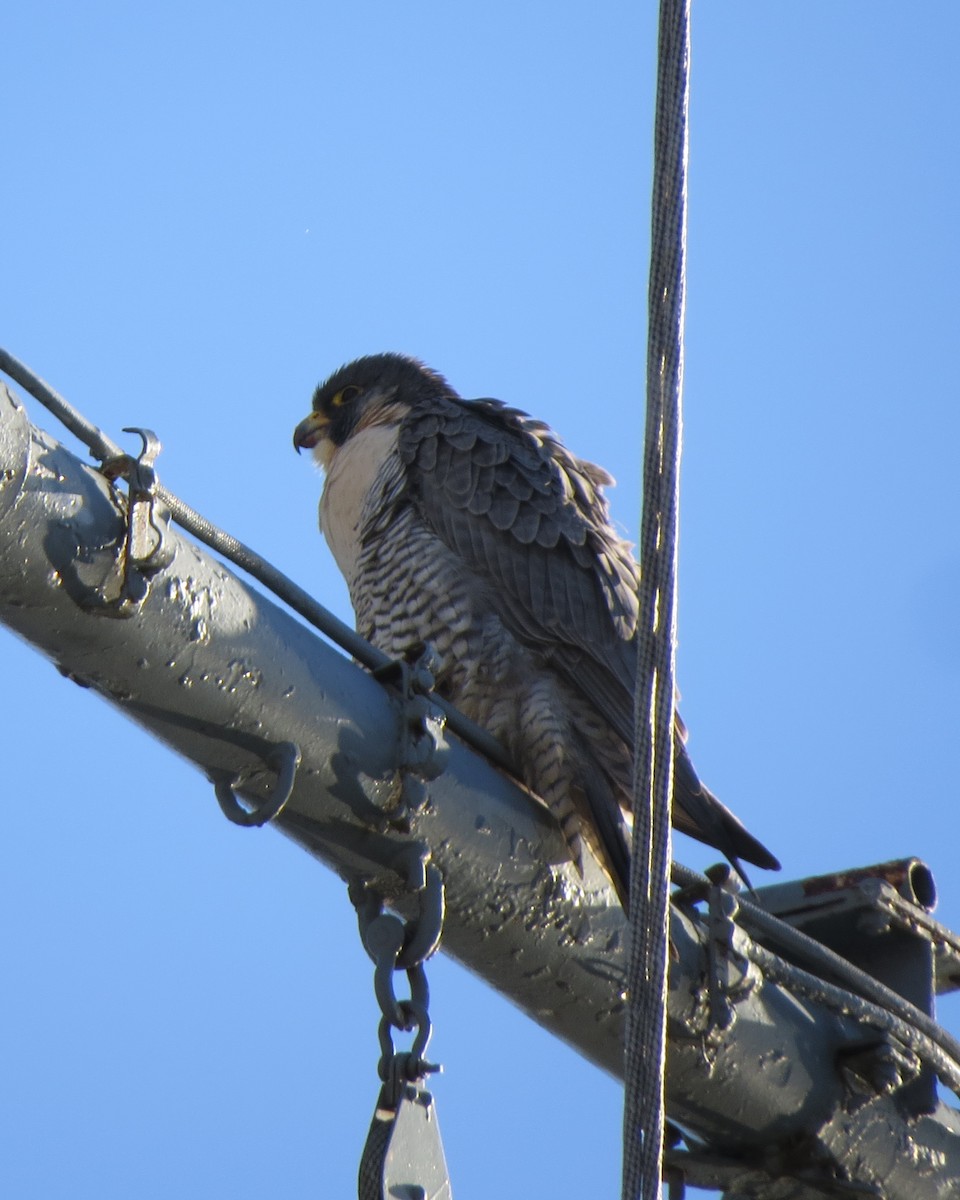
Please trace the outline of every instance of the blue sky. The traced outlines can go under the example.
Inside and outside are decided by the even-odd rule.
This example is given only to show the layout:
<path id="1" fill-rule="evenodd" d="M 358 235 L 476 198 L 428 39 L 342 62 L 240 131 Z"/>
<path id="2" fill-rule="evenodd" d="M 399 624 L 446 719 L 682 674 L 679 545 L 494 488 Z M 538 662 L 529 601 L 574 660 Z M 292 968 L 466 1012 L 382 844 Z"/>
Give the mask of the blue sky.
<path id="1" fill-rule="evenodd" d="M 43 4 L 13 6 L 4 16 L 1 340 L 111 434 L 140 423 L 160 432 L 163 482 L 348 617 L 347 597 L 315 527 L 320 478 L 289 446 L 314 385 L 345 359 L 388 348 L 417 354 L 445 373 L 464 395 L 494 395 L 547 419 L 574 449 L 615 474 L 614 514 L 632 538 L 639 519 L 655 6 L 364 4 L 185 5 Z M 694 760 L 707 782 L 782 859 L 788 879 L 916 853 L 936 872 L 944 922 L 960 928 L 955 752 L 960 690 L 956 355 L 958 7 L 808 2 L 699 4 L 694 11 L 685 445 L 681 507 L 680 681 Z M 0 1193 L 18 1197 L 350 1195 L 376 1092 L 376 1014 L 370 971 L 340 882 L 279 836 L 229 827 L 202 777 L 4 632 L 0 652 L 7 680 L 7 822 L 0 857 L 4 960 Z M 439 1113 L 456 1197 L 619 1195 L 619 1088 L 443 958 L 431 964 Z M 712 861 L 707 849 L 677 842 L 676 856 L 696 867 Z M 940 1014 L 958 1032 L 958 1002 L 946 997 Z"/>

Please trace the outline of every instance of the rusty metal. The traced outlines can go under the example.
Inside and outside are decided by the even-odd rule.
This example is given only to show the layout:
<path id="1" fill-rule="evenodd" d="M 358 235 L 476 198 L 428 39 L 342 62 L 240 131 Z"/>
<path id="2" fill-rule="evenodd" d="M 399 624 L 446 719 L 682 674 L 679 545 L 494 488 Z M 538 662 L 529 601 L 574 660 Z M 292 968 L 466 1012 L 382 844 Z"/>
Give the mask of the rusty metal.
<path id="1" fill-rule="evenodd" d="M 918 858 L 912 857 L 854 869 L 847 869 L 790 883 L 770 885 L 762 889 L 766 907 L 771 911 L 775 910 L 786 920 L 793 910 L 804 913 L 811 911 L 811 900 L 827 905 L 834 898 L 873 882 L 887 883 L 904 899 L 927 912 L 934 912 L 937 901 L 936 885 L 930 867 Z"/>
<path id="2" fill-rule="evenodd" d="M 936 961 L 956 954 L 957 940 L 929 915 L 936 904 L 936 889 L 929 866 L 917 859 L 910 858 L 809 879 L 790 887 L 763 888 L 757 895 L 763 906 L 793 927 L 804 931 L 876 980 L 890 988 L 932 1019 L 935 1015 Z M 852 1079 L 860 1078 L 868 1088 L 897 1090 L 905 1108 L 915 1113 L 931 1112 L 936 1105 L 936 1072 L 931 1064 L 922 1064 L 915 1055 L 885 1041 L 848 1052 L 842 1066 Z"/>

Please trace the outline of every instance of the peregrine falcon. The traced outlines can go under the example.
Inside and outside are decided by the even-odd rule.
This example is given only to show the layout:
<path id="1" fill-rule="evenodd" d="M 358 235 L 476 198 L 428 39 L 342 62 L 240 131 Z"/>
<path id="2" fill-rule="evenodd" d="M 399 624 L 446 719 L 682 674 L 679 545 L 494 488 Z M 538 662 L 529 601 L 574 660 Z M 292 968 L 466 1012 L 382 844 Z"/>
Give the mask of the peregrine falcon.
<path id="1" fill-rule="evenodd" d="M 295 429 L 294 446 L 312 449 L 326 476 L 319 510 L 321 528 L 348 586 L 359 633 L 394 658 L 427 641 L 438 652 L 437 690 L 502 743 L 526 783 L 555 813 L 575 864 L 581 869 L 584 843 L 597 855 L 624 903 L 630 869 L 625 817 L 631 806 L 638 611 L 638 569 L 631 551 L 611 526 L 603 488 L 614 482 L 604 470 L 571 454 L 545 424 L 494 399 L 463 400 L 441 375 L 410 357 L 385 353 L 360 359 L 339 369 L 314 392 L 312 411 Z M 684 727 L 677 721 L 673 825 L 728 856 L 775 870 L 780 864 L 700 782 L 686 752 Z"/>

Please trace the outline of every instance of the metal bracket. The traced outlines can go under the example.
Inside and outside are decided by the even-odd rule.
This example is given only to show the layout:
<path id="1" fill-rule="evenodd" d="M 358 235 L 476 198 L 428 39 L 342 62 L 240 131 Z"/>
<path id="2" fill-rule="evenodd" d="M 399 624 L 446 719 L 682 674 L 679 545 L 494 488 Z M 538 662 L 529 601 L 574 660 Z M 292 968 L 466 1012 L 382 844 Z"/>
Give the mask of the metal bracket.
<path id="1" fill-rule="evenodd" d="M 735 1001 L 751 992 L 759 980 L 759 974 L 749 960 L 738 948 L 738 941 L 743 935 L 736 924 L 740 905 L 732 875 L 723 884 L 712 886 L 707 896 L 709 940 L 707 946 L 710 1019 L 717 1030 L 728 1030 L 736 1019 Z"/>
<path id="2" fill-rule="evenodd" d="M 405 1083 L 397 1100 L 391 1101 L 383 1087 L 373 1118 L 361 1160 L 358 1183 L 358 1200 L 452 1200 L 452 1192 L 433 1099 L 430 1092 L 417 1083 Z"/>
<path id="3" fill-rule="evenodd" d="M 403 929 L 403 936 L 397 949 L 396 969 L 408 970 L 430 958 L 440 945 L 445 913 L 445 897 L 442 873 L 430 860 L 430 851 L 423 842 L 402 846 L 390 864 L 404 880 L 404 893 L 413 896 L 418 904 L 416 913 L 407 923 L 393 918 Z M 379 961 L 379 945 L 375 949 L 370 940 L 371 926 L 383 915 L 385 898 L 381 891 L 361 881 L 354 881 L 347 890 L 357 913 L 359 931 L 364 946 L 374 963 Z"/>
<path id="4" fill-rule="evenodd" d="M 401 715 L 398 753 L 399 798 L 390 812 L 390 823 L 400 830 L 409 831 L 411 817 L 423 809 L 428 797 L 426 784 L 444 771 L 448 747 L 444 735 L 446 716 L 433 702 L 432 696 L 438 659 L 436 652 L 428 643 L 419 643 L 409 649 L 403 659 L 396 660 L 373 672 L 374 677 L 394 690 L 397 697 Z"/>
<path id="5" fill-rule="evenodd" d="M 800 1169 L 787 1158 L 777 1154 L 738 1157 L 697 1145 L 695 1149 L 666 1148 L 664 1154 L 664 1180 L 684 1181 L 693 1188 L 722 1191 L 724 1196 L 744 1200 L 748 1197 L 785 1196 L 795 1197 L 799 1200 L 813 1200 L 817 1197 L 829 1200 L 882 1200 L 877 1188 L 859 1183 L 851 1183 L 837 1178 L 826 1169 Z M 669 1200 L 673 1200 L 673 1193 L 668 1193 Z"/>
<path id="6" fill-rule="evenodd" d="M 851 1092 L 866 1096 L 889 1095 L 912 1083 L 921 1076 L 923 1065 L 918 1056 L 908 1048 L 888 1037 L 865 1042 L 860 1046 L 845 1047 L 838 1053 L 837 1064 Z"/>
<path id="7" fill-rule="evenodd" d="M 222 812 L 234 824 L 244 827 L 261 827 L 278 816 L 291 796 L 302 756 L 300 748 L 295 742 L 284 742 L 278 744 L 266 760 L 277 773 L 277 779 L 270 793 L 257 805 L 248 809 L 241 804 L 234 790 L 240 781 L 238 776 L 217 779 L 213 778 L 215 793 Z"/>
<path id="8" fill-rule="evenodd" d="M 956 989 L 960 956 L 960 940 L 931 916 L 936 903 L 936 888 L 931 869 L 919 859 L 909 858 L 758 889 L 757 898 L 765 909 L 829 947 L 932 1017 L 936 992 Z M 933 1111 L 937 1102 L 936 1073 L 931 1065 L 921 1063 L 913 1052 L 892 1039 L 875 1039 L 850 1046 L 837 1059 L 844 1078 L 854 1094 L 888 1094 L 895 1090 L 904 1109 L 918 1115 Z M 770 948 L 780 951 L 773 940 Z"/>
<path id="9" fill-rule="evenodd" d="M 159 483 L 154 464 L 163 446 L 152 430 L 129 426 L 124 432 L 139 434 L 142 442 L 141 452 L 136 457 L 124 455 L 104 460 L 101 470 L 111 482 L 123 477 L 128 487 L 125 537 L 120 593 L 115 599 L 107 599 L 101 588 L 95 593 L 99 602 L 90 606 L 112 616 L 129 617 L 137 611 L 148 594 L 150 578 L 172 562 L 174 552 L 167 537 L 168 515 L 158 499 Z"/>

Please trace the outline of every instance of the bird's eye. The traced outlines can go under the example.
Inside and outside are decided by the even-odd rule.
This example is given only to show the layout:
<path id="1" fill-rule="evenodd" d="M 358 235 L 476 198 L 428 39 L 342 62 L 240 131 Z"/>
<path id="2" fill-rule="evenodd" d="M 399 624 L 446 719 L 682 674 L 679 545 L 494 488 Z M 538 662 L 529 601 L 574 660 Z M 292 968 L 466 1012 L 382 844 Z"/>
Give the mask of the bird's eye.
<path id="1" fill-rule="evenodd" d="M 347 385 L 333 396 L 331 403 L 335 407 L 339 407 L 348 404 L 357 398 L 361 392 L 361 388 L 355 385 Z"/>

